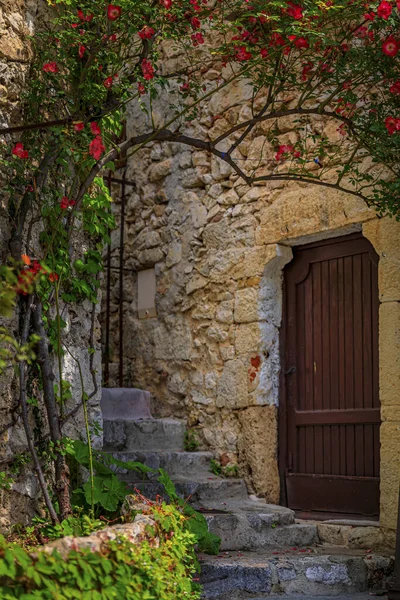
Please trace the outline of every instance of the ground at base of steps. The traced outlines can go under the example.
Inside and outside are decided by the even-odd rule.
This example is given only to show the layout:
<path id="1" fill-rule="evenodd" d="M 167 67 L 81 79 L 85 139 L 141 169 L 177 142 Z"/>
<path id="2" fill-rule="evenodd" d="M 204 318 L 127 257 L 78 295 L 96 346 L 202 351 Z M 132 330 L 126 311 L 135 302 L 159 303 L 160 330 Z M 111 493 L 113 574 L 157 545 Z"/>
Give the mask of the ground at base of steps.
<path id="1" fill-rule="evenodd" d="M 348 594 L 337 596 L 325 596 L 313 597 L 312 600 L 378 600 L 387 600 L 387 595 L 379 595 L 371 594 L 367 592 L 362 592 L 364 593 Z M 274 596 L 262 597 L 263 598 L 257 597 L 250 598 L 247 600 L 285 600 L 285 598 L 288 600 L 310 600 L 309 596 L 300 596 L 272 595 Z"/>

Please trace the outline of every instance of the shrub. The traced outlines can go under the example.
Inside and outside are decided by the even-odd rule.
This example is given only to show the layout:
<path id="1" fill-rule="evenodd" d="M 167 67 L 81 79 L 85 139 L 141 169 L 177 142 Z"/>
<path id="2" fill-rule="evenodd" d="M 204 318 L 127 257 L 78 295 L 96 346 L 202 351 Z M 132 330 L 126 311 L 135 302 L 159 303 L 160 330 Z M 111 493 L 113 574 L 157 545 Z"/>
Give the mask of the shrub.
<path id="1" fill-rule="evenodd" d="M 159 548 L 151 540 L 144 541 L 139 545 L 135 545 L 122 538 L 107 543 L 102 553 L 94 553 L 87 550 L 71 551 L 65 559 L 56 550 L 51 554 L 44 552 L 29 553 L 18 545 L 8 543 L 0 536 L 0 599 L 5 600 L 32 600 L 36 599 L 47 600 L 182 600 L 187 599 L 200 600 L 200 587 L 193 580 L 197 565 L 194 549 L 197 538 L 185 528 L 185 517 L 173 506 L 162 503 L 149 507 L 149 514 L 156 522 L 156 531 L 149 533 L 160 538 Z"/>

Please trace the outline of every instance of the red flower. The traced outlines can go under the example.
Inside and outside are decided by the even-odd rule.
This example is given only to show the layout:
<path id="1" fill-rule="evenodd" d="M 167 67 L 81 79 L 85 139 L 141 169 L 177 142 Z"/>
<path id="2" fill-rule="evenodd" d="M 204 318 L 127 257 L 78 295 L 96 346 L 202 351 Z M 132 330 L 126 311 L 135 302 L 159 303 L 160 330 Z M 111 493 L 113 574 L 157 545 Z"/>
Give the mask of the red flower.
<path id="1" fill-rule="evenodd" d="M 75 201 L 67 199 L 69 198 L 65 196 L 63 196 L 60 202 L 60 208 L 63 210 L 67 209 L 70 207 L 74 206 L 76 203 Z"/>
<path id="2" fill-rule="evenodd" d="M 268 56 L 268 50 L 266 48 L 262 48 L 260 51 L 260 53 L 263 58 L 267 58 Z"/>
<path id="3" fill-rule="evenodd" d="M 56 62 L 51 62 L 43 64 L 43 71 L 49 73 L 57 73 L 58 71 L 58 67 Z"/>
<path id="4" fill-rule="evenodd" d="M 55 282 L 58 281 L 59 277 L 58 274 L 53 272 L 49 274 L 49 279 L 51 282 Z"/>
<path id="5" fill-rule="evenodd" d="M 79 51 L 78 52 L 79 58 L 83 58 L 84 54 L 86 50 L 86 47 L 84 45 L 80 45 L 79 47 Z"/>
<path id="6" fill-rule="evenodd" d="M 143 83 L 141 82 L 139 82 L 138 85 L 138 91 L 140 95 L 144 95 L 146 93 L 146 89 Z"/>
<path id="7" fill-rule="evenodd" d="M 104 87 L 106 87 L 108 89 L 112 87 L 113 81 L 113 77 L 111 76 L 107 78 L 106 78 L 103 83 Z"/>
<path id="8" fill-rule="evenodd" d="M 192 42 L 195 47 L 199 45 L 204 44 L 204 40 L 203 36 L 201 32 L 197 32 L 191 35 Z"/>
<path id="9" fill-rule="evenodd" d="M 379 6 L 378 7 L 377 12 L 378 16 L 386 20 L 388 19 L 392 12 L 392 8 L 391 3 L 385 0 L 382 0 Z"/>
<path id="10" fill-rule="evenodd" d="M 99 160 L 104 152 L 105 150 L 101 136 L 96 136 L 92 141 L 89 146 L 89 153 L 95 160 Z"/>
<path id="11" fill-rule="evenodd" d="M 308 75 L 312 69 L 314 65 L 312 62 L 308 62 L 303 65 L 303 69 L 301 73 L 301 80 L 303 81 L 307 81 L 308 77 Z"/>
<path id="12" fill-rule="evenodd" d="M 160 3 L 165 7 L 163 8 L 170 9 L 172 5 L 172 0 L 161 0 L 161 2 Z"/>
<path id="13" fill-rule="evenodd" d="M 74 23 L 70 25 L 72 26 L 71 27 L 75 29 L 76 28 L 79 26 L 79 23 Z"/>
<path id="14" fill-rule="evenodd" d="M 143 59 L 141 66 L 143 75 L 146 80 L 150 80 L 154 78 L 154 69 L 150 61 L 146 59 Z"/>
<path id="15" fill-rule="evenodd" d="M 385 120 L 385 125 L 389 135 L 393 135 L 395 132 L 400 131 L 400 119 L 397 119 L 391 116 L 388 116 Z"/>
<path id="16" fill-rule="evenodd" d="M 91 122 L 90 125 L 91 132 L 95 135 L 101 135 L 101 130 L 97 122 Z"/>
<path id="17" fill-rule="evenodd" d="M 270 45 L 273 46 L 284 46 L 286 42 L 285 41 L 281 34 L 280 34 L 277 32 L 273 32 L 271 36 Z"/>
<path id="18" fill-rule="evenodd" d="M 400 47 L 400 45 L 397 41 L 393 36 L 389 36 L 383 43 L 382 46 L 382 50 L 384 54 L 390 57 L 395 57 L 399 51 Z"/>
<path id="19" fill-rule="evenodd" d="M 240 61 L 244 61 L 252 59 L 252 55 L 251 53 L 247 51 L 245 46 L 235 47 L 235 55 L 237 60 Z"/>
<path id="20" fill-rule="evenodd" d="M 90 22 L 93 18 L 93 14 L 91 13 L 89 13 L 85 16 L 82 10 L 80 9 L 78 9 L 77 13 L 79 18 L 83 21 L 85 21 Z"/>
<path id="21" fill-rule="evenodd" d="M 152 27 L 146 25 L 146 26 L 143 27 L 141 31 L 138 32 L 139 37 L 142 39 L 152 39 L 150 38 L 154 35 L 155 31 Z"/>
<path id="22" fill-rule="evenodd" d="M 399 80 L 391 86 L 389 90 L 391 94 L 400 95 L 400 80 Z M 400 0 L 399 1 L 400 3 Z"/>
<path id="23" fill-rule="evenodd" d="M 294 149 L 292 145 L 280 145 L 277 152 L 274 158 L 278 161 L 282 160 L 282 158 L 287 158 L 287 154 L 288 155 L 292 153 Z"/>
<path id="24" fill-rule="evenodd" d="M 308 49 L 309 47 L 309 43 L 307 39 L 303 37 L 299 37 L 295 42 L 295 46 L 300 49 Z"/>
<path id="25" fill-rule="evenodd" d="M 293 17 L 293 18 L 297 20 L 301 20 L 303 17 L 303 10 L 301 6 L 297 5 L 292 2 L 288 2 L 288 7 L 286 11 L 288 15 Z"/>
<path id="26" fill-rule="evenodd" d="M 25 150 L 22 142 L 18 142 L 14 147 L 12 150 L 12 154 L 17 157 L 21 159 L 26 159 L 30 156 L 27 150 Z"/>
<path id="27" fill-rule="evenodd" d="M 368 13 L 364 14 L 364 19 L 367 20 L 373 21 L 374 20 L 376 15 L 375 14 L 372 10 L 370 13 Z"/>
<path id="28" fill-rule="evenodd" d="M 190 88 L 190 84 L 187 82 L 180 86 L 180 91 L 184 93 L 189 92 Z"/>
<path id="29" fill-rule="evenodd" d="M 78 122 L 74 124 L 74 128 L 75 132 L 79 132 L 83 130 L 85 126 L 83 122 Z"/>
<path id="30" fill-rule="evenodd" d="M 192 17 L 190 21 L 191 25 L 194 30 L 199 29 L 201 26 L 201 21 L 196 17 Z"/>
<path id="31" fill-rule="evenodd" d="M 107 16 L 109 20 L 113 21 L 119 18 L 121 15 L 122 10 L 120 6 L 109 4 L 107 8 Z"/>

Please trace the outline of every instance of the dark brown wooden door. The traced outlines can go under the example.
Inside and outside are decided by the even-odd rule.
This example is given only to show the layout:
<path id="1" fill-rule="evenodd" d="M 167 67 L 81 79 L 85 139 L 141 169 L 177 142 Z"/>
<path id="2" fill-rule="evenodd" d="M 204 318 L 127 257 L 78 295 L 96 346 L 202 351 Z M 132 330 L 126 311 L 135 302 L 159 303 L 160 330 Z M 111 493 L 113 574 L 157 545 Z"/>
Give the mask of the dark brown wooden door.
<path id="1" fill-rule="evenodd" d="M 281 414 L 281 447 L 283 462 L 283 480 L 288 507 L 305 511 L 323 511 L 374 516 L 379 514 L 379 443 L 380 411 L 378 377 L 378 257 L 371 244 L 360 233 L 294 248 L 294 259 L 285 270 L 285 297 L 284 320 L 282 333 L 284 370 L 282 375 L 283 403 Z"/>

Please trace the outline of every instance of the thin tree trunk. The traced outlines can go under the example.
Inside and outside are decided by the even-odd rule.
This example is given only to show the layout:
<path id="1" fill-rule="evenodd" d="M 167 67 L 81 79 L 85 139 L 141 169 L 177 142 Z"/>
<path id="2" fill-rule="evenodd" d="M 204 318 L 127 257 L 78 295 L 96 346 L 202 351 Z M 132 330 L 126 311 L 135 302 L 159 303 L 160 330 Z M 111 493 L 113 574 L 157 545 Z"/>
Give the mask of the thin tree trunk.
<path id="1" fill-rule="evenodd" d="M 37 475 L 44 499 L 53 523 L 58 523 L 58 517 L 51 501 L 48 489 L 35 447 L 32 432 L 30 427 L 26 394 L 26 375 L 25 371 L 26 365 L 26 361 L 20 361 L 20 395 L 21 415 L 29 449 Z M 22 346 L 27 343 L 31 313 L 31 309 L 32 295 L 27 298 L 26 311 L 24 316 L 21 343 Z"/>
<path id="2" fill-rule="evenodd" d="M 51 360 L 48 348 L 48 341 L 42 318 L 42 304 L 39 298 L 36 297 L 35 306 L 33 313 L 33 322 L 36 333 L 40 336 L 40 340 L 38 344 L 38 360 L 40 367 L 42 376 L 44 400 L 49 424 L 50 437 L 55 446 L 54 450 L 56 455 L 55 464 L 56 491 L 58 499 L 61 519 L 65 519 L 72 511 L 70 500 L 70 490 L 69 469 L 60 447 L 62 439 L 62 435 L 59 416 L 59 412 L 54 391 L 54 381 L 55 377 L 52 368 Z"/>

